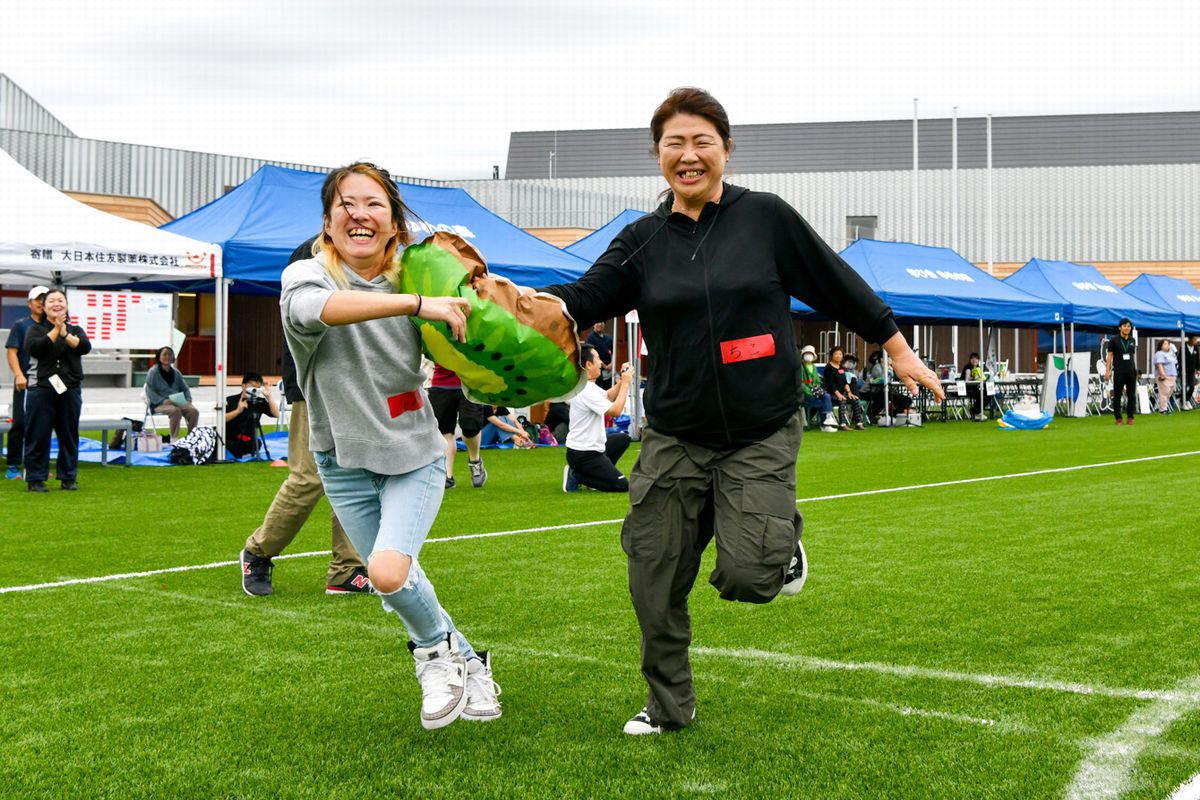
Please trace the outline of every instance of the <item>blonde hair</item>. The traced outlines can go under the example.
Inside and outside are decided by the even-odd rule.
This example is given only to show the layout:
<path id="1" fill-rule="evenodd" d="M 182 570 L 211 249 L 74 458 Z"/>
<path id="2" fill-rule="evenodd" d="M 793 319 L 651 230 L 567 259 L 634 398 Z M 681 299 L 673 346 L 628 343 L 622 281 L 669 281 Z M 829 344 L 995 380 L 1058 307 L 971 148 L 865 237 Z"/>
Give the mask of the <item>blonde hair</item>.
<path id="1" fill-rule="evenodd" d="M 384 261 L 388 266 L 382 274 L 394 287 L 398 289 L 401 269 L 398 255 L 401 245 L 407 246 L 412 238 L 407 225 L 407 215 L 411 212 L 401 198 L 398 188 L 386 169 L 368 162 L 357 162 L 332 170 L 327 176 L 322 187 L 322 206 L 325 220 L 330 220 L 334 200 L 340 196 L 339 186 L 341 181 L 352 174 L 363 174 L 375 181 L 385 192 L 391 211 L 391 218 L 397 229 L 396 235 L 387 243 L 383 256 Z M 323 228 L 313 247 L 313 254 L 320 252 L 324 253 L 325 269 L 339 287 L 345 289 L 350 288 L 342 259 L 328 233 Z"/>

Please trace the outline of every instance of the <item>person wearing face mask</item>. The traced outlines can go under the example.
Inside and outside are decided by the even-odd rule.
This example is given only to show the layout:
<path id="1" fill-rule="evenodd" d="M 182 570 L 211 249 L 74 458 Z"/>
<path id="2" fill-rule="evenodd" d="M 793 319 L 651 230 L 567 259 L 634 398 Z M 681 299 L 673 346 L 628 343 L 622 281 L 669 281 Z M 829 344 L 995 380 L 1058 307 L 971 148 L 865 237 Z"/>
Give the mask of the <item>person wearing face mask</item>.
<path id="1" fill-rule="evenodd" d="M 986 417 L 982 410 L 983 403 L 984 372 L 978 353 L 973 352 L 969 355 L 968 362 L 963 366 L 958 380 L 966 382 L 967 390 L 967 395 L 971 400 L 971 417 L 976 421 L 985 421 Z"/>
<path id="2" fill-rule="evenodd" d="M 801 350 L 801 362 L 799 378 L 802 393 L 801 405 L 819 415 L 820 424 L 823 431 L 837 431 L 837 424 L 832 412 L 832 400 L 829 394 L 825 391 L 819 371 L 816 364 L 816 350 L 812 345 L 806 345 Z"/>
<path id="3" fill-rule="evenodd" d="M 465 298 L 399 294 L 399 249 L 410 242 L 406 207 L 390 174 L 372 164 L 358 162 L 329 172 L 321 191 L 324 226 L 311 258 L 291 263 L 282 274 L 281 308 L 286 340 L 293 356 L 308 410 L 309 442 L 327 498 L 357 552 L 366 560 L 369 578 L 387 610 L 403 623 L 421 692 L 420 721 L 425 729 L 441 728 L 459 719 L 484 722 L 501 717 L 488 652 L 475 650 L 443 607 L 419 556 L 442 502 L 447 474 L 445 444 L 423 387 L 420 337 L 410 317 L 445 322 L 456 339 L 463 342 L 470 305 Z M 394 684 L 393 665 L 385 664 L 364 678 Z"/>
<path id="4" fill-rule="evenodd" d="M 638 459 L 628 477 L 631 506 L 622 529 L 622 546 L 627 556 L 630 594 L 641 631 L 641 668 L 648 685 L 645 706 L 623 726 L 628 735 L 657 734 L 686 727 L 695 718 L 696 700 L 688 654 L 691 632 L 687 601 L 708 544 L 716 538 L 716 565 L 708 580 L 726 600 L 760 603 L 800 591 L 807 576 L 807 558 L 800 540 L 802 519 L 796 508 L 796 464 L 801 438 L 797 352 L 789 309 L 791 296 L 887 347 L 899 378 L 915 393 L 919 381 L 941 398 L 937 378 L 915 358 L 886 305 L 781 197 L 724 183 L 724 169 L 734 147 L 728 117 L 720 103 L 704 90 L 686 86 L 672 91 L 650 118 L 650 141 L 668 188 L 658 209 L 623 229 L 579 281 L 542 289 L 562 299 L 580 327 L 638 310 L 651 370 L 644 396 L 647 423 Z"/>
<path id="5" fill-rule="evenodd" d="M 170 441 L 175 442 L 178 438 L 181 421 L 186 419 L 189 431 L 197 425 L 200 413 L 193 404 L 190 389 L 182 375 L 175 367 L 175 353 L 171 347 L 162 347 L 156 354 L 155 365 L 148 371 L 145 384 L 147 399 L 151 408 L 154 413 L 164 414 L 168 417 Z"/>
<path id="6" fill-rule="evenodd" d="M 47 492 L 51 434 L 57 438 L 58 450 L 55 472 L 63 490 L 77 490 L 77 466 L 83 373 L 81 357 L 91 351 L 91 344 L 83 328 L 70 324 L 65 291 L 53 288 L 44 297 L 45 318 L 27 332 L 25 347 L 30 359 L 30 379 L 25 402 L 26 432 L 24 458 L 27 489 L 32 492 Z"/>

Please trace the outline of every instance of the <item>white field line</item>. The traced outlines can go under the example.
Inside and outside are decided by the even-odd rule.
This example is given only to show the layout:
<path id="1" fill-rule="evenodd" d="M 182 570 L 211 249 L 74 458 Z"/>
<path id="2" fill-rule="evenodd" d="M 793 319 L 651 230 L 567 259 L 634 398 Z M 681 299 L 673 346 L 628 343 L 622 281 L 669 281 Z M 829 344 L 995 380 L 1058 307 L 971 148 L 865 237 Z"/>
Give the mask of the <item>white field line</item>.
<path id="1" fill-rule="evenodd" d="M 1200 686 L 1170 691 L 1117 687 L 1038 679 L 1029 677 L 971 673 L 874 662 L 858 662 L 838 661 L 816 657 L 753 649 L 691 647 L 690 654 L 695 655 L 722 658 L 755 660 L 806 671 L 858 671 L 898 677 L 970 683 L 989 687 L 1022 689 L 1121 699 L 1150 700 L 1163 703 L 1200 705 Z"/>
<path id="2" fill-rule="evenodd" d="M 1115 800 L 1132 788 L 1132 776 L 1140 755 L 1175 722 L 1200 708 L 1200 674 L 1184 680 L 1177 687 L 1174 698 L 1159 699 L 1136 711 L 1120 726 L 1112 732 L 1086 742 L 1089 751 L 1077 770 L 1064 796 L 1069 800 Z M 1196 776 L 1193 780 L 1178 789 L 1172 797 L 1195 798 L 1200 796 L 1200 776 Z M 1189 790 L 1189 784 L 1197 784 Z"/>
<path id="3" fill-rule="evenodd" d="M 1199 450 L 1176 453 L 1023 472 L 870 490 L 798 499 L 796 504 L 801 504 L 986 482 L 1117 466 L 1199 455 Z M 63 580 L 36 584 L 0 587 L 0 594 L 29 591 L 146 577 L 157 575 L 232 566 L 240 562 L 233 560 L 151 570 Z M 445 537 L 428 539 L 427 543 L 451 542 L 601 526 L 622 523 L 622 518 L 612 519 Z M 328 551 L 312 551 L 276 556 L 275 559 L 302 558 L 328 555 Z"/>
<path id="4" fill-rule="evenodd" d="M 1169 800 L 1200 800 L 1200 772 L 1189 780 L 1177 788 L 1174 793 L 1170 796 Z"/>

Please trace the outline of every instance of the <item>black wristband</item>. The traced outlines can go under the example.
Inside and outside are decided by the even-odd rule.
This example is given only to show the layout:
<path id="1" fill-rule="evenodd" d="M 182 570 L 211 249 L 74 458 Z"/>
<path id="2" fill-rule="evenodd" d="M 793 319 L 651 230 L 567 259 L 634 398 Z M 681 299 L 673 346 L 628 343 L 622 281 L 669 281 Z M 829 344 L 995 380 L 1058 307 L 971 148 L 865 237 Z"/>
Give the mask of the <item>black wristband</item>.
<path id="1" fill-rule="evenodd" d="M 413 295 L 417 298 L 417 305 L 416 309 L 412 315 L 419 317 L 420 312 L 422 308 L 423 303 L 423 299 L 421 295 L 417 294 Z"/>

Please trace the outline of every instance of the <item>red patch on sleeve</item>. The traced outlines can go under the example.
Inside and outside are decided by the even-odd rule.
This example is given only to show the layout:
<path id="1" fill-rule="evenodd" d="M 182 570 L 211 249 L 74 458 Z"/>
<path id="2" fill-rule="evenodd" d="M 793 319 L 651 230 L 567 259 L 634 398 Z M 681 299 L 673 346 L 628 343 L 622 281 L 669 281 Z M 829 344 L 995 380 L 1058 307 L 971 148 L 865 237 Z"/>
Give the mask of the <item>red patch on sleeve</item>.
<path id="1" fill-rule="evenodd" d="M 722 356 L 722 361 L 726 364 L 763 358 L 775 355 L 775 343 L 773 335 L 768 333 L 762 335 L 735 340 L 725 341 L 720 344 Z"/>
<path id="2" fill-rule="evenodd" d="M 387 399 L 390 416 L 394 419 L 406 412 L 417 410 L 423 407 L 423 402 L 420 391 L 410 391 L 388 397 Z"/>

